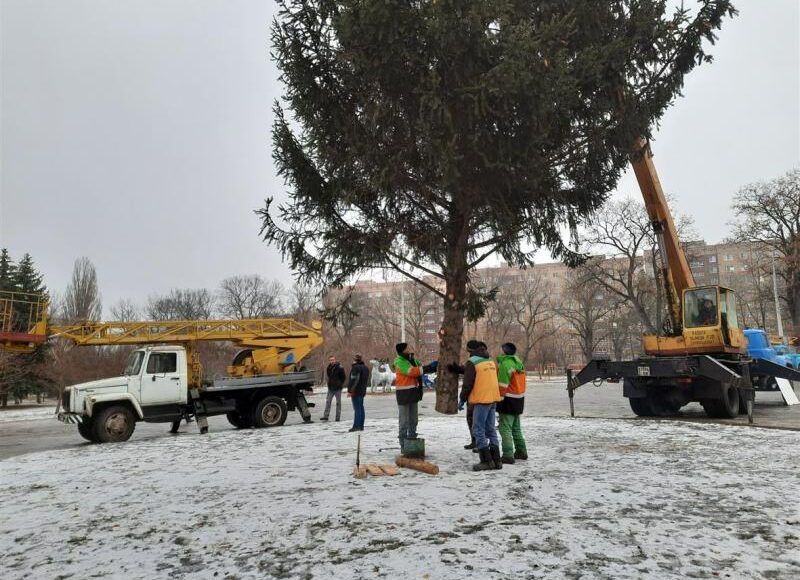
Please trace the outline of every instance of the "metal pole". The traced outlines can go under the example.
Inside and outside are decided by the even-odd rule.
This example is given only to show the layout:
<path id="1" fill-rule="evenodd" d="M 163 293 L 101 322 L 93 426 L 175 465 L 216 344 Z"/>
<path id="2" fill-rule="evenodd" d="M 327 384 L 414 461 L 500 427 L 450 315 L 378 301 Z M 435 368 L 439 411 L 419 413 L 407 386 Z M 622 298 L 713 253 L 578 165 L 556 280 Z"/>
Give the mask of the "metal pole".
<path id="1" fill-rule="evenodd" d="M 574 393 L 572 372 L 571 369 L 567 369 L 567 379 L 568 383 L 567 387 L 569 399 L 570 409 L 570 416 L 574 418 Z"/>
<path id="2" fill-rule="evenodd" d="M 784 334 L 780 309 L 779 296 L 778 298 L 777 280 L 775 262 L 775 254 L 773 250 L 772 255 L 772 268 L 773 286 L 773 290 L 776 313 L 778 334 L 783 344 L 787 345 L 787 340 Z"/>
<path id="3" fill-rule="evenodd" d="M 401 307 L 400 316 L 401 342 L 406 342 L 405 321 L 405 282 L 401 282 Z"/>

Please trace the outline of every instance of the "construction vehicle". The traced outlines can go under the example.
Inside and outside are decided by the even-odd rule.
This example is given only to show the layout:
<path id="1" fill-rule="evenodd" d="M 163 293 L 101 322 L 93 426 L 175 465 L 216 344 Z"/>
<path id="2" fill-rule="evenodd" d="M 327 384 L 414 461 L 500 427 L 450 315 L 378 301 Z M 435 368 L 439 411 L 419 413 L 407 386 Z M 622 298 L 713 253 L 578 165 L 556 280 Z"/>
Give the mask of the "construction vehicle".
<path id="1" fill-rule="evenodd" d="M 632 153 L 631 161 L 656 238 L 661 281 L 664 285 L 668 314 L 665 327 L 660 334 L 643 336 L 644 356 L 628 361 L 592 360 L 574 376 L 568 372 L 568 389 L 572 405 L 573 389 L 592 381 L 623 382 L 623 395 L 628 398 L 632 411 L 639 416 L 661 416 L 674 414 L 691 401 L 699 402 L 709 417 L 732 418 L 746 411 L 752 422 L 753 378 L 766 376 L 800 381 L 800 373 L 767 360 L 750 358 L 747 348 L 747 341 L 738 321 L 735 294 L 732 289 L 717 285 L 697 286 L 682 247 L 653 163 L 649 144 L 641 139 Z"/>
<path id="2" fill-rule="evenodd" d="M 800 368 L 800 355 L 793 353 L 790 347 L 780 342 L 774 343 L 763 329 L 746 329 L 744 333 L 748 341 L 748 354 L 755 360 L 765 360 L 778 365 L 796 369 Z M 754 375 L 752 378 L 753 386 L 756 391 L 778 391 L 779 387 L 774 376 L 766 375 Z"/>
<path id="3" fill-rule="evenodd" d="M 87 440 L 95 442 L 125 441 L 130 438 L 138 421 L 171 423 L 171 432 L 177 432 L 181 420 L 196 420 L 202 434 L 208 431 L 207 417 L 224 414 L 236 428 L 279 426 L 284 423 L 290 410 L 298 409 L 305 422 L 310 421 L 309 404 L 305 396 L 315 382 L 314 372 L 305 369 L 301 364 L 304 357 L 322 343 L 321 324 L 316 322 L 309 326 L 290 319 L 216 320 L 120 322 L 86 322 L 70 325 L 52 325 L 48 323 L 46 297 L 0 292 L 0 349 L 18 353 L 32 352 L 47 340 L 57 337 L 79 346 L 138 346 L 130 355 L 122 376 L 74 385 L 66 388 L 60 402 L 59 421 L 77 424 L 79 433 Z M 211 380 L 204 379 L 202 365 L 197 352 L 197 344 L 205 341 L 226 341 L 242 347 L 227 370 L 228 377 Z"/>

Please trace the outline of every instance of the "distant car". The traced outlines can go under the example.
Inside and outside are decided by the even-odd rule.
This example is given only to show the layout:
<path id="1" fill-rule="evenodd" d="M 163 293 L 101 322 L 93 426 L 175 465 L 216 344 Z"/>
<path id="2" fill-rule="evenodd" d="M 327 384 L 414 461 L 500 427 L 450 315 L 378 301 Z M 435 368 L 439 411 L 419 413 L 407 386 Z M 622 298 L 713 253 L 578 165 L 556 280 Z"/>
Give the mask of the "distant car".
<path id="1" fill-rule="evenodd" d="M 763 329 L 747 329 L 743 331 L 748 341 L 748 354 L 754 359 L 762 359 L 783 366 L 791 368 L 797 368 L 796 364 L 793 364 L 789 356 L 779 353 L 777 349 L 770 344 L 768 336 Z M 778 390 L 777 382 L 774 377 L 768 376 L 753 376 L 753 384 L 755 389 L 771 391 Z"/>

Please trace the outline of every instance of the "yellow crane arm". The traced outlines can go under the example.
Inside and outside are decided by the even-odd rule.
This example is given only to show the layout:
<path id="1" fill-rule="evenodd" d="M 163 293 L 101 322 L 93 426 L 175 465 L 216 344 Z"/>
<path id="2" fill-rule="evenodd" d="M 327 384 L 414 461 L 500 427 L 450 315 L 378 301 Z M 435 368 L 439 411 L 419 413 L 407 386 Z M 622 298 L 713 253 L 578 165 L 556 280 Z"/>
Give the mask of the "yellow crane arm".
<path id="1" fill-rule="evenodd" d="M 202 341 L 226 341 L 244 346 L 263 347 L 295 348 L 298 342 L 309 341 L 317 343 L 315 339 L 321 340 L 320 330 L 287 318 L 273 319 L 164 321 L 118 322 L 87 322 L 70 325 L 51 325 L 47 327 L 47 335 L 51 337 L 61 337 L 71 341 L 78 345 L 134 345 L 164 343 L 172 344 Z"/>
<path id="2" fill-rule="evenodd" d="M 662 270 L 662 277 L 665 283 L 673 332 L 679 333 L 682 325 L 682 295 L 684 290 L 695 286 L 694 278 L 683 250 L 662 188 L 653 161 L 649 144 L 642 138 L 637 144 L 631 160 L 635 175 L 642 193 L 646 210 L 656 235 Z"/>
<path id="3" fill-rule="evenodd" d="M 287 372 L 296 369 L 303 358 L 323 342 L 321 324 L 317 321 L 308 326 L 290 318 L 223 320 L 146 321 L 132 322 L 96 322 L 90 321 L 66 325 L 49 325 L 47 318 L 47 297 L 40 295 L 0 292 L 0 350 L 20 353 L 33 352 L 38 345 L 53 337 L 59 337 L 81 346 L 169 344 L 182 344 L 188 352 L 192 384 L 201 384 L 202 368 L 195 349 L 197 342 L 219 341 L 230 342 L 244 348 L 228 368 L 229 374 L 238 377 Z"/>

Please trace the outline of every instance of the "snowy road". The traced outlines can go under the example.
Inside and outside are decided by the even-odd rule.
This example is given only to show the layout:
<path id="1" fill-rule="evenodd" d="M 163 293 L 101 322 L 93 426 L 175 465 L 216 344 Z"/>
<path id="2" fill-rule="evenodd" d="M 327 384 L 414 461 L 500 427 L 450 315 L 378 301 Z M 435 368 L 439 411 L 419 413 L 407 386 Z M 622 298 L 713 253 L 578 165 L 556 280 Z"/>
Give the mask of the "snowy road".
<path id="1" fill-rule="evenodd" d="M 462 578 L 467 577 L 568 578 L 663 578 L 667 577 L 800 578 L 800 518 L 796 498 L 800 432 L 657 421 L 525 418 L 531 460 L 491 472 L 469 472 L 474 455 L 463 450 L 463 417 L 423 418 L 421 425 L 431 460 L 441 465 L 438 477 L 403 470 L 400 476 L 353 480 L 354 438 L 341 426 L 298 425 L 285 429 L 216 432 L 204 437 L 193 434 L 24 455 L 0 462 L 0 577 L 6 579 L 104 576 L 122 578 Z M 377 450 L 394 443 L 395 421 L 378 419 L 364 432 L 364 457 L 371 462 L 391 462 L 394 452 Z"/>

